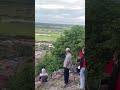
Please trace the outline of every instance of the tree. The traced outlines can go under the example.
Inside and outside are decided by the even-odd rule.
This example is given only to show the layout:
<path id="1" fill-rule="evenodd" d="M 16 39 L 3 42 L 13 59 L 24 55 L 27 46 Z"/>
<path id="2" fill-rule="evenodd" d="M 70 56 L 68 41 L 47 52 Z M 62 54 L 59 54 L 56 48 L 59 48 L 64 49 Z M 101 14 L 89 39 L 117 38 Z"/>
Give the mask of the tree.
<path id="1" fill-rule="evenodd" d="M 78 57 L 78 54 L 81 49 L 81 48 L 85 46 L 85 31 L 84 27 L 77 25 L 75 26 L 74 26 L 69 30 L 65 30 L 63 34 L 62 36 L 61 34 L 61 37 L 57 39 L 58 40 L 54 43 L 54 47 L 56 47 L 52 50 L 52 54 L 56 57 L 57 57 L 61 60 L 63 60 L 65 56 L 65 50 L 66 48 L 70 48 L 72 53 L 75 59 L 76 58 Z"/>
<path id="2" fill-rule="evenodd" d="M 86 41 L 85 45 L 87 50 L 86 53 L 87 62 L 88 76 L 89 85 L 98 89 L 99 82 L 102 77 L 101 76 L 104 71 L 104 69 L 107 64 L 107 62 L 111 60 L 112 58 L 113 53 L 116 49 L 120 49 L 120 39 L 119 41 L 120 33 L 120 25 L 118 25 L 120 20 L 120 14 L 119 10 L 120 6 L 120 2 L 119 0 L 113 1 L 115 0 L 109 0 L 109 2 L 105 0 L 87 0 L 86 3 L 86 35 L 85 39 Z"/>

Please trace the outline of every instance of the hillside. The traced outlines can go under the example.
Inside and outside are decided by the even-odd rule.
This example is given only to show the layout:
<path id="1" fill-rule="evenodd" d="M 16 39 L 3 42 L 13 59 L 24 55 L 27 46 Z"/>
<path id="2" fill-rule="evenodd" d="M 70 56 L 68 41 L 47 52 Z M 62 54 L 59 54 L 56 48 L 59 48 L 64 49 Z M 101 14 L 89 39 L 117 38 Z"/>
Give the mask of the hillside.
<path id="1" fill-rule="evenodd" d="M 79 74 L 77 73 L 70 73 L 69 82 L 68 86 L 64 87 L 64 80 L 63 73 L 63 69 L 61 69 L 53 73 L 52 77 L 50 78 L 49 78 L 48 82 L 40 84 L 42 83 L 39 81 L 38 82 L 36 78 L 36 84 L 35 82 L 36 87 L 35 85 L 36 89 L 34 90 L 79 90 Z"/>

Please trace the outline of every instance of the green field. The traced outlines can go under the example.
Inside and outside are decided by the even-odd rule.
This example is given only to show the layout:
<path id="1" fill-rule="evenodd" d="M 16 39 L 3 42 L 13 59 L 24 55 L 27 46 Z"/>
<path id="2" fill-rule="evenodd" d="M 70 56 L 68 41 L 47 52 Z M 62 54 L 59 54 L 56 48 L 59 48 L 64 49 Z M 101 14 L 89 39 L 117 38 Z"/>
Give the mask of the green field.
<path id="1" fill-rule="evenodd" d="M 46 36 L 42 35 L 44 36 L 40 35 L 35 35 L 35 40 L 38 41 L 43 41 L 54 42 L 62 33 L 66 28 L 71 27 L 69 26 L 61 25 L 57 25 L 57 26 L 53 24 L 45 24 L 41 23 L 43 24 L 37 24 L 35 27 L 35 34 L 46 34 L 50 36 Z"/>
<path id="2" fill-rule="evenodd" d="M 36 34 L 35 39 L 37 41 L 51 41 L 49 42 L 54 41 L 62 34 L 56 33 L 52 34 L 50 33 L 48 34 L 52 36 L 37 36 Z"/>

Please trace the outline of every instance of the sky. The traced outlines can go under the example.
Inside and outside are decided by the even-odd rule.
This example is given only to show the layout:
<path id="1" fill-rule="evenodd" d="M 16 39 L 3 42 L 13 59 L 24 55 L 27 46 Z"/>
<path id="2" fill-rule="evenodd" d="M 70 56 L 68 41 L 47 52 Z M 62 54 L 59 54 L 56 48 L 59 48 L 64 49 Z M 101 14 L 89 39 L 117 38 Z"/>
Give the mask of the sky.
<path id="1" fill-rule="evenodd" d="M 47 23 L 51 23 L 66 24 L 72 24 L 85 25 L 85 0 L 35 0 L 35 22 Z"/>

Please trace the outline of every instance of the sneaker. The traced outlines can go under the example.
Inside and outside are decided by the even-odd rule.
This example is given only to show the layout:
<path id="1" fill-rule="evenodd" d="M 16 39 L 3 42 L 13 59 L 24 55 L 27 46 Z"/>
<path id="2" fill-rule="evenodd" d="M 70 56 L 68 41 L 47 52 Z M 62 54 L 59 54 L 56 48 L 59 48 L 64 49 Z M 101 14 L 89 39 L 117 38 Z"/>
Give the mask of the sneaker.
<path id="1" fill-rule="evenodd" d="M 68 84 L 64 84 L 64 87 L 68 86 L 66 85 Z"/>

